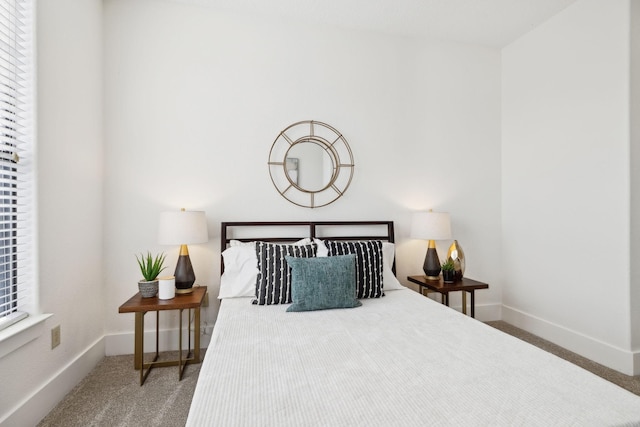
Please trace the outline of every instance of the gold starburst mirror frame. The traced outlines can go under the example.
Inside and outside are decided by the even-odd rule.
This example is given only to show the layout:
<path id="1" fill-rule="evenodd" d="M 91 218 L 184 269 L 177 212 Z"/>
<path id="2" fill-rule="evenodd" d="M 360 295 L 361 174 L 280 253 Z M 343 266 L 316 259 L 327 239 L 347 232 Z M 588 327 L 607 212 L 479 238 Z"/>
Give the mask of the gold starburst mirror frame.
<path id="1" fill-rule="evenodd" d="M 290 202 L 302 207 L 316 208 L 328 205 L 342 196 L 349 186 L 353 177 L 354 167 L 353 155 L 349 146 L 342 134 L 330 125 L 318 121 L 308 120 L 294 123 L 283 130 L 274 141 L 270 149 L 268 165 L 271 179 L 278 192 Z"/>

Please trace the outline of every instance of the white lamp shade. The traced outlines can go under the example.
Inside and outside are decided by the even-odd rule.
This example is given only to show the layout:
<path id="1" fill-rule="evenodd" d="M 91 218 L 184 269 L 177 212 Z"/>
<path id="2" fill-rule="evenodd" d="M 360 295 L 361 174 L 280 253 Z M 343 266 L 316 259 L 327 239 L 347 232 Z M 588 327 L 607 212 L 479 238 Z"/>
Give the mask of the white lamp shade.
<path id="1" fill-rule="evenodd" d="M 158 235 L 158 243 L 165 245 L 177 245 L 206 243 L 208 240 L 208 232 L 205 211 L 170 211 L 168 212 L 161 212 L 159 220 Z"/>
<path id="2" fill-rule="evenodd" d="M 451 232 L 450 213 L 436 212 L 428 211 L 430 212 L 417 212 L 413 214 L 412 221 L 410 238 L 430 240 L 445 240 L 451 238 Z"/>

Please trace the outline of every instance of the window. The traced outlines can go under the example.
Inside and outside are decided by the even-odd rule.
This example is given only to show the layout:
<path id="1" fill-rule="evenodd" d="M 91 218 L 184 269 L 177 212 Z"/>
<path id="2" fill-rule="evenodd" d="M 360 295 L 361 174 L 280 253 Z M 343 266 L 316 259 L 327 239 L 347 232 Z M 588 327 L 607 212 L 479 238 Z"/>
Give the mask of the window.
<path id="1" fill-rule="evenodd" d="M 0 0 L 0 330 L 27 316 L 28 312 L 34 312 L 33 243 L 34 230 L 33 215 L 33 172 L 34 160 L 33 137 L 33 51 L 32 47 L 33 33 L 32 0 Z"/>

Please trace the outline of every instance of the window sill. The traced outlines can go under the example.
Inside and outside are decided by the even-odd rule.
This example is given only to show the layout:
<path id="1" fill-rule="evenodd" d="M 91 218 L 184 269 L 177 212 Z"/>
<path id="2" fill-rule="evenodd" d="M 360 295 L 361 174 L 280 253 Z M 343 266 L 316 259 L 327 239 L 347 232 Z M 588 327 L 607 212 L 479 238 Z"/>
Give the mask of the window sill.
<path id="1" fill-rule="evenodd" d="M 0 358 L 4 358 L 3 357 L 42 335 L 44 331 L 44 321 L 53 315 L 51 314 L 42 314 L 40 315 L 32 315 L 0 331 Z"/>

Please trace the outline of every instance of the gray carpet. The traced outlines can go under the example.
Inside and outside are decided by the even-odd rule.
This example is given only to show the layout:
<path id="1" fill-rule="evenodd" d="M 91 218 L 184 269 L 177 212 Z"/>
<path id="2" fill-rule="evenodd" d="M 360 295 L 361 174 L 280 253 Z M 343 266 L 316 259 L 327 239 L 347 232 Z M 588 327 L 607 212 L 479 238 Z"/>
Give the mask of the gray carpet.
<path id="1" fill-rule="evenodd" d="M 191 365 L 187 367 L 182 381 L 178 382 L 177 366 L 153 369 L 143 386 L 139 386 L 139 373 L 133 369 L 133 355 L 107 357 L 62 400 L 37 426 L 50 426 L 172 426 L 181 426 L 185 424 L 199 371 L 201 365 Z M 501 321 L 494 321 L 487 324 L 515 336 L 580 366 L 640 396 L 640 376 L 634 377 L 627 376 L 598 364 L 524 331 Z M 162 353 L 162 359 L 177 359 L 177 353 Z"/>
<path id="2" fill-rule="evenodd" d="M 502 321 L 495 321 L 493 322 L 486 322 L 487 324 L 530 343 L 577 365 L 622 387 L 635 394 L 640 395 L 640 376 L 628 376 L 578 355 L 550 342 Z"/>
<path id="3" fill-rule="evenodd" d="M 154 368 L 149 374 L 143 386 L 139 386 L 139 372 L 133 369 L 133 355 L 105 357 L 37 426 L 47 426 L 81 427 L 90 426 L 164 426 L 168 427 L 181 426 L 185 424 L 200 369 L 201 364 L 187 365 L 182 380 L 178 381 L 178 366 Z M 178 358 L 177 352 L 162 352 L 159 360 L 174 360 Z M 145 361 L 152 360 L 152 355 L 146 355 Z M 200 357 L 204 357 L 203 350 Z"/>

